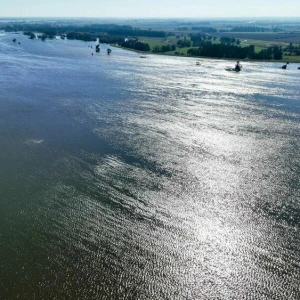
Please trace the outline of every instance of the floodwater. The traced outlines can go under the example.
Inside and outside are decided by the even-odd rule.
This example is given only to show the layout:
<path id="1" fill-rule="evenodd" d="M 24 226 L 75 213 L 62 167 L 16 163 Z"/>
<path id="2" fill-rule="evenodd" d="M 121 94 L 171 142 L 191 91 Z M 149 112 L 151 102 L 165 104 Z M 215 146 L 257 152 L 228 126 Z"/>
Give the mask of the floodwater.
<path id="1" fill-rule="evenodd" d="M 46 41 L 30 40 L 20 34 L 0 34 L 0 300 L 23 299 L 172 299 L 300 299 L 300 95 L 299 91 L 300 73 L 296 64 L 290 64 L 287 70 L 280 69 L 281 63 L 264 63 L 244 62 L 242 73 L 228 72 L 224 69 L 235 64 L 229 61 L 147 55 L 143 60 L 138 53 L 112 48 L 111 56 L 106 54 L 107 45 L 101 45 L 101 53 L 92 55 L 87 42 L 63 40 Z"/>

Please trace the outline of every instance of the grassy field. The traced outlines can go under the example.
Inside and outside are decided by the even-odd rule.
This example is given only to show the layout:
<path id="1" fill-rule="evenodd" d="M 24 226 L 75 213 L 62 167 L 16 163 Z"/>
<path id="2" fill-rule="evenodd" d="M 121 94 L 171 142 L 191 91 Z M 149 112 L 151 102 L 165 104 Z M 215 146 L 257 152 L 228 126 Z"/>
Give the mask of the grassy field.
<path id="1" fill-rule="evenodd" d="M 141 42 L 148 43 L 152 51 L 155 46 L 160 46 L 167 45 L 168 43 L 167 38 L 151 38 L 139 37 L 139 39 Z"/>
<path id="2" fill-rule="evenodd" d="M 214 35 L 219 37 L 224 36 L 238 38 L 241 40 L 252 40 L 267 41 L 278 44 L 282 42 L 285 43 L 290 43 L 290 42 L 298 44 L 300 39 L 300 32 L 294 32 L 293 34 L 285 32 L 286 33 L 280 32 L 282 33 L 260 32 L 253 33 L 243 32 L 219 32 L 214 34 Z"/>
<path id="3" fill-rule="evenodd" d="M 220 37 L 233 37 L 241 41 L 240 47 L 254 46 L 257 53 L 269 47 L 276 46 L 281 46 L 284 50 L 291 42 L 295 45 L 300 45 L 300 23 L 296 20 L 291 20 L 282 22 L 260 21 L 252 23 L 246 23 L 242 20 L 211 20 L 204 22 L 197 20 L 189 20 L 179 19 L 166 21 L 158 20 L 154 21 L 146 20 L 136 20 L 135 26 L 142 27 L 145 29 L 149 28 L 157 30 L 162 30 L 176 35 L 163 38 L 156 38 L 140 37 L 139 40 L 149 44 L 152 51 L 157 46 L 176 45 L 179 39 L 189 38 L 189 33 L 201 33 L 214 38 L 210 40 L 213 43 L 220 43 Z M 265 32 L 231 32 L 231 29 L 240 26 L 256 26 L 265 28 Z M 179 48 L 177 47 L 175 51 L 164 52 L 158 54 L 187 56 L 187 51 L 191 48 Z M 285 51 L 282 61 L 286 61 L 296 63 L 300 63 L 300 56 L 290 56 Z M 201 32 L 201 27 L 206 28 L 215 28 L 217 32 L 208 31 L 206 34 L 205 31 Z M 193 29 L 193 26 L 198 27 L 198 29 Z M 226 30 L 226 32 L 221 32 L 220 30 Z"/>
<path id="4" fill-rule="evenodd" d="M 241 46 L 244 47 L 252 45 L 256 46 L 255 47 L 255 51 L 258 52 L 269 47 L 277 45 L 278 46 L 286 47 L 290 44 L 289 43 L 281 42 L 270 41 L 258 40 L 242 40 L 241 42 Z M 291 56 L 286 53 L 284 53 L 282 61 L 286 61 L 291 62 L 300 63 L 300 56 Z"/>
<path id="5" fill-rule="evenodd" d="M 283 57 L 283 61 L 291 62 L 295 63 L 299 63 L 300 64 L 300 56 L 294 56 L 284 55 Z M 300 65 L 298 66 L 300 67 Z"/>
<path id="6" fill-rule="evenodd" d="M 246 46 L 255 45 L 253 46 L 258 47 L 262 49 L 273 46 L 276 46 L 274 45 L 285 47 L 289 45 L 289 43 L 273 41 L 265 40 L 245 39 L 241 39 L 241 45 Z"/>
<path id="7" fill-rule="evenodd" d="M 172 37 L 162 38 L 151 38 L 139 37 L 139 40 L 142 42 L 148 43 L 152 51 L 155 46 L 173 45 L 176 45 L 179 39 L 174 36 L 170 36 Z M 185 50 L 182 51 L 184 52 L 185 54 L 188 48 Z M 174 52 L 176 51 L 171 51 Z M 184 49 L 183 47 L 182 49 Z M 178 51 L 178 48 L 177 49 Z"/>
<path id="8" fill-rule="evenodd" d="M 277 45 L 280 46 L 284 47 L 288 46 L 288 43 L 281 42 L 277 43 L 273 41 L 255 40 L 250 40 L 252 39 L 247 40 L 243 40 L 242 38 L 240 46 L 243 47 L 247 47 L 251 45 L 254 45 L 255 47 L 255 52 L 257 53 L 264 49 L 268 48 L 269 47 Z"/>
<path id="9" fill-rule="evenodd" d="M 287 47 L 290 43 L 280 40 L 276 39 L 276 33 L 254 33 L 256 34 L 249 33 L 245 34 L 248 38 L 242 38 L 237 36 L 236 38 L 239 38 L 241 42 L 240 47 L 246 47 L 251 45 L 255 45 L 255 50 L 258 54 L 258 52 L 269 47 L 276 46 L 280 46 L 283 48 Z M 179 38 L 174 36 L 163 38 L 153 38 L 139 37 L 140 41 L 148 43 L 152 51 L 156 46 L 173 45 L 177 45 L 177 40 L 185 38 L 181 34 Z M 170 51 L 161 54 L 170 55 L 180 55 L 187 56 L 187 52 L 191 47 L 179 48 L 177 47 L 175 51 Z M 286 61 L 296 63 L 300 63 L 300 56 L 289 56 L 288 53 L 284 53 L 282 61 Z M 213 43 L 219 43 L 221 38 L 218 38 L 210 41 Z M 189 35 L 186 35 L 186 38 L 189 39 Z M 273 36 L 274 40 L 270 39 L 271 36 Z M 261 39 L 258 38 L 261 37 Z"/>

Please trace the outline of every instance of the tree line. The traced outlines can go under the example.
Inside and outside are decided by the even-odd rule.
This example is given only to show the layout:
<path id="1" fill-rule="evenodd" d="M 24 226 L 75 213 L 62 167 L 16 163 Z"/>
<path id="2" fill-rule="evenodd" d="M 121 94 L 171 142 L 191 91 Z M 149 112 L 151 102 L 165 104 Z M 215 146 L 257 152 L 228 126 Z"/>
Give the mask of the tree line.
<path id="1" fill-rule="evenodd" d="M 153 53 L 163 53 L 171 51 L 175 51 L 176 49 L 176 45 L 163 45 L 161 46 L 155 46 L 152 50 Z"/>
<path id="2" fill-rule="evenodd" d="M 214 44 L 210 41 L 206 41 L 201 44 L 201 46 L 197 48 L 190 48 L 187 53 L 192 56 L 198 56 L 220 58 L 229 58 L 244 59 L 249 58 L 247 59 L 269 60 L 273 59 L 276 60 L 281 60 L 283 55 L 282 48 L 278 46 L 269 47 L 260 51 L 257 54 L 253 45 L 245 47 L 240 47 L 235 45 L 219 44 Z"/>
<path id="3" fill-rule="evenodd" d="M 147 43 L 141 42 L 137 40 L 127 40 L 129 41 L 124 41 L 121 43 L 120 44 L 121 47 L 132 49 L 139 51 L 149 52 L 151 50 L 149 44 Z"/>
<path id="4" fill-rule="evenodd" d="M 167 36 L 166 32 L 162 31 L 148 30 L 142 30 L 138 28 L 134 28 L 128 25 L 104 24 L 79 25 L 60 25 L 49 23 L 44 24 L 38 23 L 20 23 L 16 24 L 10 24 L 1 26 L 0 28 L 8 32 L 18 31 L 33 32 L 39 32 L 48 36 L 54 36 L 74 32 L 80 33 L 101 34 L 105 34 L 115 36 L 123 36 L 121 37 L 132 36 L 155 37 L 163 38 Z"/>
<path id="5" fill-rule="evenodd" d="M 67 39 L 74 40 L 91 41 L 95 41 L 99 38 L 102 43 L 106 43 L 111 44 L 109 43 L 114 43 L 118 44 L 124 41 L 124 37 L 118 36 L 114 36 L 102 34 L 98 34 L 82 32 L 70 32 L 66 34 Z"/>
<path id="6" fill-rule="evenodd" d="M 290 44 L 282 50 L 289 52 L 289 55 L 293 55 L 296 56 L 300 55 L 300 45 L 295 45 L 292 43 L 290 43 Z"/>
<path id="7" fill-rule="evenodd" d="M 234 32 L 265 32 L 266 30 L 267 29 L 263 27 L 251 26 L 236 26 L 238 27 L 234 27 L 229 31 Z"/>
<path id="8" fill-rule="evenodd" d="M 213 33 L 217 32 L 217 29 L 210 27 L 194 26 L 190 28 L 193 30 L 196 31 L 211 33 Z"/>
<path id="9" fill-rule="evenodd" d="M 217 39 L 217 37 L 200 33 L 191 33 L 189 36 L 193 46 L 194 47 L 200 46 L 203 42 L 207 40 L 209 41 L 213 40 L 216 41 Z M 239 39 L 228 37 L 220 37 L 219 41 L 220 41 L 221 44 L 226 44 L 228 45 L 233 44 L 240 45 L 240 43 L 241 43 Z"/>

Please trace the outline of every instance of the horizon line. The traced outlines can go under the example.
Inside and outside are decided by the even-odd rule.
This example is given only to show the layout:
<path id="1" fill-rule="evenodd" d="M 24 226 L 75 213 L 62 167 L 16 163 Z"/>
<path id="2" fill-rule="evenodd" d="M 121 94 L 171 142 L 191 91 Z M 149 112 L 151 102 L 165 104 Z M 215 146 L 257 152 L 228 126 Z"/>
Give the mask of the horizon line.
<path id="1" fill-rule="evenodd" d="M 188 16 L 182 17 L 183 16 L 178 17 L 174 16 L 170 17 L 171 16 L 161 17 L 157 17 L 153 16 L 147 17 L 130 16 L 126 17 L 114 16 L 97 17 L 93 16 L 89 17 L 85 16 L 1 16 L 0 14 L 0 19 L 21 19 L 36 18 L 45 19 L 49 18 L 54 19 L 124 19 L 142 19 L 140 20 L 147 19 L 195 19 L 193 20 L 202 19 L 210 19 L 208 20 L 217 19 L 254 19 L 258 18 L 260 19 L 264 18 L 267 19 L 274 18 L 283 19 L 288 18 L 299 19 L 300 21 L 300 16 L 275 16 L 277 15 L 271 16 L 225 16 L 205 17 L 201 16 L 197 17 L 192 17 Z"/>

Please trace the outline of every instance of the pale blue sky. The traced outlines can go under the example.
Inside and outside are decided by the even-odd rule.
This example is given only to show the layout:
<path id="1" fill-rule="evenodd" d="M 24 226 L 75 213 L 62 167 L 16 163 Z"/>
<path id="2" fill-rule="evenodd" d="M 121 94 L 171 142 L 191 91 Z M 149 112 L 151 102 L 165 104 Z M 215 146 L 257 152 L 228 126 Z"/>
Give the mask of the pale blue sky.
<path id="1" fill-rule="evenodd" d="M 276 16 L 281 17 L 300 17 L 300 1 L 298 0 L 238 0 L 138 0 L 126 0 L 124 1 L 118 0 L 29 0 L 0 0 L 0 17 L 31 17 L 35 16 L 40 17 L 142 17 L 140 18 L 149 17 L 188 17 L 195 18 L 200 17 L 204 18 L 217 17 L 270 17 Z"/>

